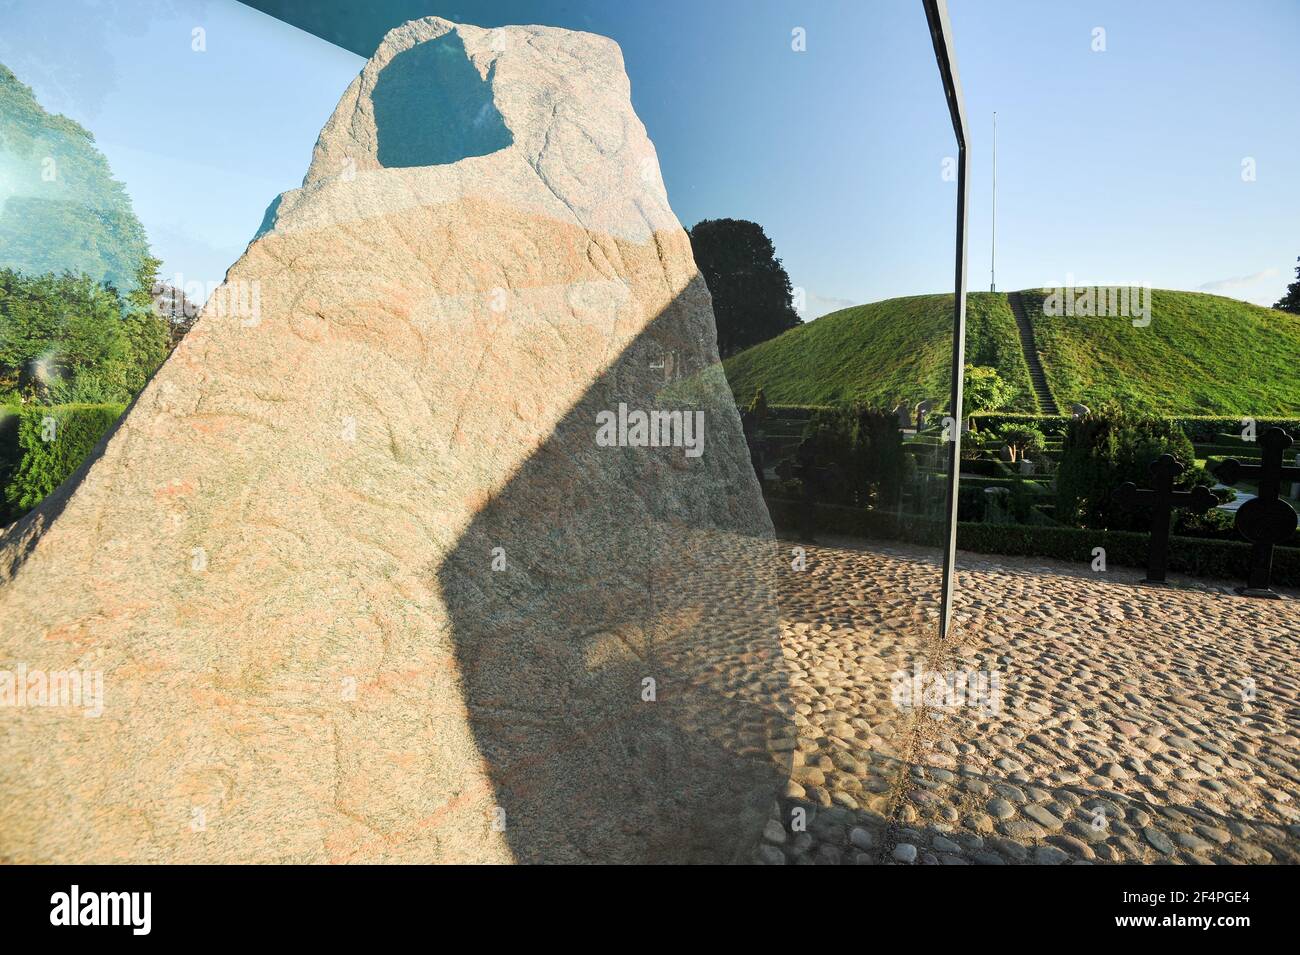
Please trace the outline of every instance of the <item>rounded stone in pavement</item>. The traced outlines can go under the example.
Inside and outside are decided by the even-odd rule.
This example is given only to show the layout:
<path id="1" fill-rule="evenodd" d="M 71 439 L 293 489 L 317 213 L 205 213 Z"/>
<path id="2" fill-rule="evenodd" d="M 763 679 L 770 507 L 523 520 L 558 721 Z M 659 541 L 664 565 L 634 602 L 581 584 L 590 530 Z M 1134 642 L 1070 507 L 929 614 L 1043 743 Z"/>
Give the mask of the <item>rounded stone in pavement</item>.
<path id="1" fill-rule="evenodd" d="M 1009 857 L 1018 862 L 1024 862 L 1028 857 L 1029 853 L 1027 848 L 1014 840 L 997 837 L 990 837 L 988 844 L 1004 855 Z"/>
<path id="2" fill-rule="evenodd" d="M 874 841 L 872 834 L 867 829 L 860 827 L 854 827 L 850 832 L 849 837 L 850 843 L 856 848 L 864 851 L 868 851 L 872 849 Z"/>
<path id="3" fill-rule="evenodd" d="M 1094 859 L 1095 855 L 1092 848 L 1084 841 L 1069 835 L 1057 834 L 1048 837 L 1048 841 L 1076 857 L 1088 860 Z"/>
<path id="4" fill-rule="evenodd" d="M 1142 832 L 1147 842 L 1161 853 L 1168 855 L 1173 853 L 1174 849 L 1173 843 L 1168 836 L 1159 830 L 1151 826 L 1143 827 Z"/>
<path id="5" fill-rule="evenodd" d="M 960 854 L 962 850 L 961 846 L 949 839 L 942 836 L 936 835 L 931 841 L 933 848 L 938 852 L 943 853 Z"/>
<path id="6" fill-rule="evenodd" d="M 896 845 L 893 851 L 893 858 L 899 862 L 908 863 L 914 863 L 917 857 L 917 847 L 908 843 L 901 843 Z"/>
<path id="7" fill-rule="evenodd" d="M 766 822 L 763 832 L 764 838 L 768 841 L 777 844 L 782 844 L 786 841 L 787 835 L 781 824 L 777 820 L 771 819 Z"/>
<path id="8" fill-rule="evenodd" d="M 999 827 L 1004 834 L 1018 841 L 1031 841 L 1042 838 L 1044 834 L 1043 829 L 1036 824 L 1020 820 L 1002 822 Z"/>
<path id="9" fill-rule="evenodd" d="M 1040 825 L 1049 832 L 1054 832 L 1060 830 L 1064 823 L 1043 806 L 1032 804 L 1022 810 L 1024 815 Z"/>
<path id="10" fill-rule="evenodd" d="M 842 861 L 842 853 L 839 848 L 829 845 L 823 845 L 818 848 L 814 858 L 815 863 L 819 865 L 839 865 Z"/>
<path id="11" fill-rule="evenodd" d="M 1015 810 L 1011 803 L 1005 799 L 1001 798 L 994 798 L 987 803 L 987 808 L 990 815 L 997 819 L 1002 820 L 1009 819 L 1015 814 Z"/>
<path id="12" fill-rule="evenodd" d="M 1212 846 L 1207 842 L 1197 836 L 1187 833 L 1179 833 L 1174 836 L 1176 842 L 1182 847 L 1190 851 L 1204 854 L 1212 851 Z"/>
<path id="13" fill-rule="evenodd" d="M 787 863 L 784 855 L 780 849 L 770 844 L 762 844 L 759 849 L 759 856 L 761 863 L 769 865 L 783 865 Z"/>
<path id="14" fill-rule="evenodd" d="M 1054 846 L 1046 845 L 1041 845 L 1035 848 L 1033 859 L 1035 864 L 1058 865 L 1063 863 L 1069 860 L 1069 855 L 1064 851 Z"/>

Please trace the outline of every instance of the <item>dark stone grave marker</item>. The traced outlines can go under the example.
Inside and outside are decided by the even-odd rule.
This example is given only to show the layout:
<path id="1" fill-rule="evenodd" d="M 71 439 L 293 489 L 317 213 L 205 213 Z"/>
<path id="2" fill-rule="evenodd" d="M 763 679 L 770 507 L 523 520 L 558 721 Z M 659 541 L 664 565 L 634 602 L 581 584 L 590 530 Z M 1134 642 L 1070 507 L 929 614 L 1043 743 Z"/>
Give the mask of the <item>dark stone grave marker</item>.
<path id="1" fill-rule="evenodd" d="M 1203 513 L 1216 505 L 1219 501 L 1209 489 L 1199 485 L 1188 491 L 1175 491 L 1173 487 L 1176 477 L 1186 469 L 1173 455 L 1165 454 L 1150 464 L 1153 488 L 1140 490 L 1133 482 L 1125 482 L 1112 494 L 1117 503 L 1129 507 L 1142 504 L 1151 505 L 1152 518 L 1146 583 L 1165 583 L 1167 572 L 1171 511 L 1176 508 L 1186 508 L 1196 513 Z"/>
<path id="2" fill-rule="evenodd" d="M 1294 439 L 1283 428 L 1271 427 L 1258 439 L 1262 452 L 1260 464 L 1244 464 L 1236 459 L 1228 459 L 1215 468 L 1214 473 L 1223 484 L 1232 485 L 1245 478 L 1258 477 L 1259 495 L 1237 509 L 1235 525 L 1239 533 L 1253 545 L 1251 564 L 1246 587 L 1237 589 L 1242 595 L 1277 598 L 1277 594 L 1269 586 L 1274 545 L 1286 542 L 1294 533 L 1297 526 L 1297 514 L 1293 507 L 1279 496 L 1283 479 L 1300 479 L 1300 465 L 1284 466 L 1283 453 L 1294 444 Z"/>

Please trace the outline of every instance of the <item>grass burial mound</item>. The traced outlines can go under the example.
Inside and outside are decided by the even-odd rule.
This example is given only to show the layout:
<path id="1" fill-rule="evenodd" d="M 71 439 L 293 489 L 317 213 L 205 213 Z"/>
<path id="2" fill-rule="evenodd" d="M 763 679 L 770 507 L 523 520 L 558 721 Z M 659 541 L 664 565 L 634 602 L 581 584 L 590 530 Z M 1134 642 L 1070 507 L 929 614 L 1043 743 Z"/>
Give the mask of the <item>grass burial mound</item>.
<path id="1" fill-rule="evenodd" d="M 1087 315 L 1043 305 L 1050 292 L 1035 288 L 1018 293 L 1052 396 L 1063 411 L 1076 401 L 1094 407 L 1114 402 L 1128 409 L 1168 415 L 1283 416 L 1300 414 L 1300 388 L 1295 385 L 1295 361 L 1300 352 L 1300 316 L 1215 295 L 1167 290 L 1140 290 L 1130 303 L 1131 315 Z M 736 399 L 744 404 L 761 386 L 769 404 L 822 405 L 857 399 L 883 406 L 947 394 L 952 326 L 952 295 L 921 295 L 887 300 L 833 312 L 733 356 L 724 363 Z M 969 293 L 966 362 L 994 368 L 1011 385 L 1015 395 L 1001 411 L 1038 412 L 1010 298 L 1017 293 Z"/>

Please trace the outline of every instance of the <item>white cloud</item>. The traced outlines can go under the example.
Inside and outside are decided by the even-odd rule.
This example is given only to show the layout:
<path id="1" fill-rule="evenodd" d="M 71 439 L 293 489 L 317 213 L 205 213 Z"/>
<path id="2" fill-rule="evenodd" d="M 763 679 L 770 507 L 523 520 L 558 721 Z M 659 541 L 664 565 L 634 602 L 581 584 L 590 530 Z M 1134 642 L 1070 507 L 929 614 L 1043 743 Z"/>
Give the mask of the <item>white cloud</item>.
<path id="1" fill-rule="evenodd" d="M 1253 274 L 1222 279 L 1208 282 L 1201 285 L 1199 289 L 1205 291 L 1221 291 L 1252 286 L 1264 281 L 1275 278 L 1280 274 L 1278 269 L 1270 268 Z"/>
<path id="2" fill-rule="evenodd" d="M 807 322 L 829 313 L 860 304 L 851 300 L 819 295 L 813 291 L 804 289 L 804 307 L 798 311 L 801 319 Z"/>

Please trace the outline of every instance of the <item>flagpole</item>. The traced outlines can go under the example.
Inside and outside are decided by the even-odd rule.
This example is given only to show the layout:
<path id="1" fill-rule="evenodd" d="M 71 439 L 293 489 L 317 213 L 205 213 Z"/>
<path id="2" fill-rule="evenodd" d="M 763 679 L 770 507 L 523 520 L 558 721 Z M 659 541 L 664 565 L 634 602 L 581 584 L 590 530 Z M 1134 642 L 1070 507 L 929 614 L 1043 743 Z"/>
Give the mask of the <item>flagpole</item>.
<path id="1" fill-rule="evenodd" d="M 996 254 L 996 196 L 997 184 L 996 161 L 997 137 L 996 110 L 993 114 L 992 178 L 992 234 L 990 274 L 991 272 L 990 292 L 996 292 L 995 268 Z"/>

